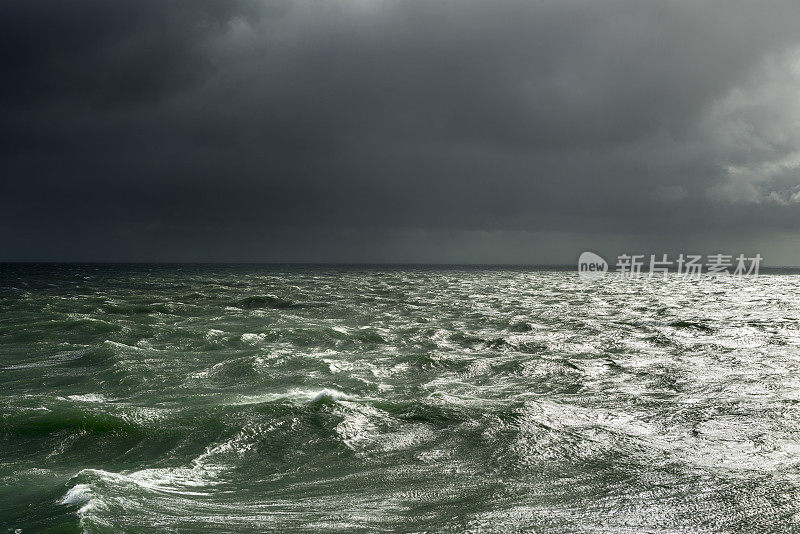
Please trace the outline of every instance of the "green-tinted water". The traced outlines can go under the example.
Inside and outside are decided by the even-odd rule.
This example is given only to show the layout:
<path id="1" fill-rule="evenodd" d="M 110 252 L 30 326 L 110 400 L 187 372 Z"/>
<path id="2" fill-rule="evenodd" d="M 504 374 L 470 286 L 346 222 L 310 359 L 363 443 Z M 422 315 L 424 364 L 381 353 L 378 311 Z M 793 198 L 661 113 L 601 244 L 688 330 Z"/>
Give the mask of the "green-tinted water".
<path id="1" fill-rule="evenodd" d="M 571 272 L 501 269 L 167 266 L 2 266 L 0 274 L 0 525 L 13 531 L 178 532 L 304 531 L 779 532 L 799 529 L 800 445 L 800 276 L 775 273 L 755 280 L 663 281 L 648 283 L 612 279 L 586 286 Z"/>

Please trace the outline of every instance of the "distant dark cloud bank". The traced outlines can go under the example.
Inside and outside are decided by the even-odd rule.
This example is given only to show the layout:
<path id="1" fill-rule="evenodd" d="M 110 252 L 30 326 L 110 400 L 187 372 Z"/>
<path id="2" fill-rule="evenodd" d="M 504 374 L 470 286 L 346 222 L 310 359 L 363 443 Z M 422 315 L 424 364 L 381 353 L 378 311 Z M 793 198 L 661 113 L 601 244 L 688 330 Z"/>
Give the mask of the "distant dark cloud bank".
<path id="1" fill-rule="evenodd" d="M 137 261 L 304 261 L 552 263 L 571 262 L 584 247 L 606 252 L 761 252 L 769 264 L 800 264 L 800 1 L 636 1 L 378 0 L 285 1 L 253 0 L 5 0 L 0 6 L 0 260 Z"/>

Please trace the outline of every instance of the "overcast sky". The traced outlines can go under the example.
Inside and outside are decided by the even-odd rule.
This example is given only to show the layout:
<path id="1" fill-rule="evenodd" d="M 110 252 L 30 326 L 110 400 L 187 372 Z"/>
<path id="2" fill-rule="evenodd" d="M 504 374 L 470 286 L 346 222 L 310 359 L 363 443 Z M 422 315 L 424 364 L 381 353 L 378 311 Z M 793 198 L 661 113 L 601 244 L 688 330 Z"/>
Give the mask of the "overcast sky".
<path id="1" fill-rule="evenodd" d="M 761 253 L 770 266 L 800 263 L 800 1 L 676 0 L 653 2 L 638 0 L 328 0 L 3 0 L 0 11 L 0 260 L 137 261 L 270 261 L 572 263 L 584 248 L 611 255 L 621 252 Z"/>

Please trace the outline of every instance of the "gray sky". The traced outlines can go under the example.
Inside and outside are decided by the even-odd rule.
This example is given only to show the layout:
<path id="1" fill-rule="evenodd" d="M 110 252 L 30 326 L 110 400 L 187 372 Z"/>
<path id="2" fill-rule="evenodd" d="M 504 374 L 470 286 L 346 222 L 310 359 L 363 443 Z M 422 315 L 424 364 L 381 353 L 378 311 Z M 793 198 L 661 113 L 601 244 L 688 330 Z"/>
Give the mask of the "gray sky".
<path id="1" fill-rule="evenodd" d="M 278 261 L 572 263 L 584 248 L 605 253 L 761 253 L 769 265 L 800 265 L 800 1 L 786 1 L 437 0 L 225 0 L 4 0 L 0 10 L 0 260 L 137 261 Z"/>

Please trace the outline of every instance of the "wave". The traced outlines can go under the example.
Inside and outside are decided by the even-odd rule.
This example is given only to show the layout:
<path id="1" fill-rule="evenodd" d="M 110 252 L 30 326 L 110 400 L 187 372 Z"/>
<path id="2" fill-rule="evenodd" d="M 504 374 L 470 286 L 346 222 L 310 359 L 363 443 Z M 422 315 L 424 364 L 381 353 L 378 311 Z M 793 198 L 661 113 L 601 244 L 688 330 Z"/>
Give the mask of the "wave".
<path id="1" fill-rule="evenodd" d="M 677 328 L 691 329 L 709 333 L 715 332 L 715 329 L 701 322 L 697 321 L 692 321 L 681 320 L 670 323 L 670 326 Z"/>
<path id="2" fill-rule="evenodd" d="M 0 431 L 15 436 L 43 436 L 67 430 L 97 433 L 107 433 L 132 436 L 137 435 L 142 436 L 146 433 L 147 429 L 120 416 L 96 410 L 88 411 L 75 407 L 63 407 L 32 413 L 16 413 L 5 415 L 0 415 Z"/>
<path id="3" fill-rule="evenodd" d="M 275 309 L 280 309 L 297 308 L 302 306 L 301 304 L 290 300 L 281 298 L 274 295 L 257 295 L 241 299 L 233 303 L 234 306 L 243 309 L 258 309 L 262 308 Z"/>
<path id="4" fill-rule="evenodd" d="M 161 314 L 175 314 L 184 310 L 187 306 L 169 302 L 159 302 L 155 303 L 138 304 L 126 303 L 108 303 L 103 305 L 98 309 L 103 313 L 113 315 L 138 315 Z"/>
<path id="5" fill-rule="evenodd" d="M 90 347 L 69 351 L 60 352 L 50 357 L 37 359 L 36 361 L 26 362 L 22 362 L 1 367 L 0 370 L 4 370 L 8 371 L 52 367 L 57 366 L 74 367 L 91 366 L 105 363 L 114 358 L 114 353 L 105 343 L 99 346 Z"/>
<path id="6" fill-rule="evenodd" d="M 91 530 L 97 527 L 116 530 L 120 528 L 120 520 L 128 522 L 127 529 L 138 523 L 138 528 L 144 526 L 139 522 L 143 520 L 153 526 L 166 513 L 203 507 L 196 499 L 211 495 L 209 490 L 219 483 L 217 470 L 197 465 L 188 467 L 149 468 L 128 473 L 107 471 L 100 469 L 84 469 L 77 473 L 71 481 L 73 485 L 59 501 L 62 506 L 75 507 L 82 528 Z"/>
<path id="7" fill-rule="evenodd" d="M 324 388 L 320 389 L 292 389 L 282 393 L 273 393 L 238 396 L 229 403 L 233 405 L 265 404 L 278 403 L 294 405 L 323 404 L 334 403 L 338 401 L 353 401 L 363 399 L 335 389 Z"/>

